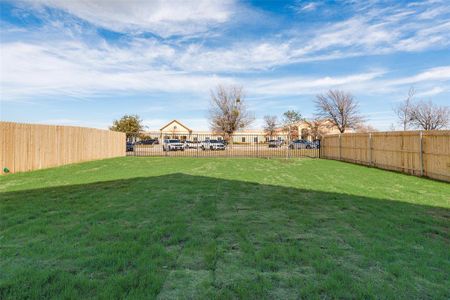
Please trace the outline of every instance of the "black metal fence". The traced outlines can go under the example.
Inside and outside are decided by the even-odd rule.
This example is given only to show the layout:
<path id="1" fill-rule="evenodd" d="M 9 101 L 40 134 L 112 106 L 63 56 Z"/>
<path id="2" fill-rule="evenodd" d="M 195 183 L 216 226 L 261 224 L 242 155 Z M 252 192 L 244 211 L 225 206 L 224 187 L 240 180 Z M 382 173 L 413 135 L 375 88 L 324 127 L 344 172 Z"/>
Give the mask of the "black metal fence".
<path id="1" fill-rule="evenodd" d="M 127 141 L 127 156 L 151 156 L 184 157 L 240 157 L 273 158 L 277 157 L 282 158 L 307 157 L 317 158 L 320 157 L 320 145 L 319 141 L 310 141 L 299 139 L 291 139 L 280 136 L 271 138 L 263 135 L 235 134 L 232 139 L 225 141 L 222 137 L 209 134 L 173 134 L 147 133 L 145 138 L 138 138 Z"/>

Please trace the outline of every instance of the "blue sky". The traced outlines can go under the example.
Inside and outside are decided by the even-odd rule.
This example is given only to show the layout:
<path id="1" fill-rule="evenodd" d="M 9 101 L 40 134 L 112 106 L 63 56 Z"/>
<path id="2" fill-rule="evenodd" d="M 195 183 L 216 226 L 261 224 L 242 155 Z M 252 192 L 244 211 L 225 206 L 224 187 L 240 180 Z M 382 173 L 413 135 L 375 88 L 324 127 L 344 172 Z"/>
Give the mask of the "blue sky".
<path id="1" fill-rule="evenodd" d="M 450 104 L 450 5 L 448 0 L 408 1 L 235 1 L 231 0 L 161 1 L 121 1 L 109 0 L 74 1 L 66 0 L 0 1 L 1 15 L 1 90 L 0 117 L 5 121 L 57 124 L 107 128 L 113 120 L 125 114 L 139 114 L 150 129 L 157 129 L 175 117 L 194 129 L 208 129 L 207 114 L 210 90 L 219 84 L 238 84 L 244 87 L 249 108 L 254 112 L 256 119 L 253 127 L 261 127 L 263 115 L 280 115 L 288 109 L 298 109 L 306 118 L 314 115 L 314 96 L 335 87 L 350 92 L 360 101 L 360 109 L 370 125 L 385 131 L 397 122 L 391 109 L 405 97 L 412 86 L 417 90 L 416 99 L 429 99 L 441 105 Z"/>

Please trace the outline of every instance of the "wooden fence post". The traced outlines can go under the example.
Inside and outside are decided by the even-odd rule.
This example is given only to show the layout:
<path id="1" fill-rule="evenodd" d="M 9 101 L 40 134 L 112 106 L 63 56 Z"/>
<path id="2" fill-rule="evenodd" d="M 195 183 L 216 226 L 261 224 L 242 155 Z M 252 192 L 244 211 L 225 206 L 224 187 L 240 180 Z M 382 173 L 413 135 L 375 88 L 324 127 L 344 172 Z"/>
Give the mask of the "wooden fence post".
<path id="1" fill-rule="evenodd" d="M 423 153 L 423 133 L 421 130 L 419 133 L 420 152 L 420 176 L 423 176 L 424 174 L 424 170 Z"/>
<path id="2" fill-rule="evenodd" d="M 342 149 L 341 142 L 341 134 L 339 134 L 339 159 L 340 161 L 342 156 L 341 155 L 341 147 Z"/>
<path id="3" fill-rule="evenodd" d="M 369 156 L 368 154 L 369 158 L 369 165 L 372 166 L 372 135 L 370 132 L 369 135 L 368 146 Z"/>

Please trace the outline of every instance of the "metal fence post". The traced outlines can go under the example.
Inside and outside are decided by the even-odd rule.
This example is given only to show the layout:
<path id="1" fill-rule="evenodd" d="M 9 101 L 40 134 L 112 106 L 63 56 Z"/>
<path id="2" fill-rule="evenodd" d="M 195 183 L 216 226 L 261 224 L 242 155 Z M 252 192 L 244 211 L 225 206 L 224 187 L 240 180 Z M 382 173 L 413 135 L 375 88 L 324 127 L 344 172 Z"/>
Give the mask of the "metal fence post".
<path id="1" fill-rule="evenodd" d="M 258 158 L 260 157 L 259 152 L 259 140 L 257 135 L 256 137 L 256 148 L 257 158 Z M 255 136 L 254 139 L 255 141 Z"/>
<path id="2" fill-rule="evenodd" d="M 196 156 L 198 159 L 199 155 L 199 144 L 200 146 L 199 141 L 199 135 L 197 134 L 196 140 L 194 144 L 195 146 L 196 144 Z"/>
<path id="3" fill-rule="evenodd" d="M 290 158 L 289 157 L 289 142 L 290 144 L 289 139 L 289 135 L 287 136 L 286 151 L 286 159 Z"/>
<path id="4" fill-rule="evenodd" d="M 163 148 L 164 156 L 166 156 L 167 158 L 169 150 L 168 148 L 165 152 L 164 149 L 164 139 L 163 142 L 163 146 L 162 144 Z"/>
<path id="5" fill-rule="evenodd" d="M 317 143 L 318 143 L 318 158 L 321 158 L 322 154 L 321 151 L 322 153 L 322 143 L 321 141 L 323 140 L 319 139 Z"/>
<path id="6" fill-rule="evenodd" d="M 420 176 L 423 176 L 424 174 L 424 169 L 423 152 L 423 133 L 421 130 L 419 133 L 420 152 Z"/>

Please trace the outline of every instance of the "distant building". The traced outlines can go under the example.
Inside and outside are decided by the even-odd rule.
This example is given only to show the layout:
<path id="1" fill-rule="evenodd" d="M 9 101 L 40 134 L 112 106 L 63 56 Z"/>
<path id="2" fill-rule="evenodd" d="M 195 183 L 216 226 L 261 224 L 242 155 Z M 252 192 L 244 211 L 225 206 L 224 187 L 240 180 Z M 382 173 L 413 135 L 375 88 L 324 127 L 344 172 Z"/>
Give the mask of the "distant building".
<path id="1" fill-rule="evenodd" d="M 208 131 L 202 131 L 194 130 L 185 125 L 181 122 L 175 119 L 174 119 L 159 129 L 159 131 L 151 131 L 144 133 L 152 138 L 165 139 L 175 139 L 197 141 L 202 141 L 212 139 L 221 140 L 224 138 L 221 134 Z M 271 139 L 285 140 L 288 139 L 288 131 L 282 128 L 278 128 L 275 133 L 271 138 L 264 130 L 258 129 L 249 129 L 237 131 L 233 135 L 233 143 L 260 143 L 265 142 Z M 309 133 L 309 126 L 306 122 L 302 121 L 293 126 L 291 132 L 295 132 L 297 134 L 291 134 L 291 138 L 300 138 L 310 140 L 315 139 Z M 320 127 L 323 134 L 327 134 L 340 133 L 336 128 L 331 126 L 329 121 L 324 121 Z"/>
<path id="2" fill-rule="evenodd" d="M 201 140 L 199 141 L 214 139 L 218 140 L 222 140 L 223 136 L 218 133 L 214 133 L 210 131 L 205 131 L 193 130 L 179 121 L 177 120 L 173 120 L 168 123 L 159 129 L 159 132 L 147 132 L 146 134 L 152 137 L 152 138 L 167 139 L 171 138 L 183 140 L 190 140 L 194 141 Z M 264 131 L 260 130 L 253 130 L 249 129 L 236 132 L 233 136 L 233 143 L 255 143 L 264 142 L 269 139 Z"/>
<path id="3" fill-rule="evenodd" d="M 191 140 L 192 135 L 194 131 L 177 120 L 174 119 L 159 129 L 159 137 L 162 139 L 167 139 L 171 138 L 183 140 Z"/>

